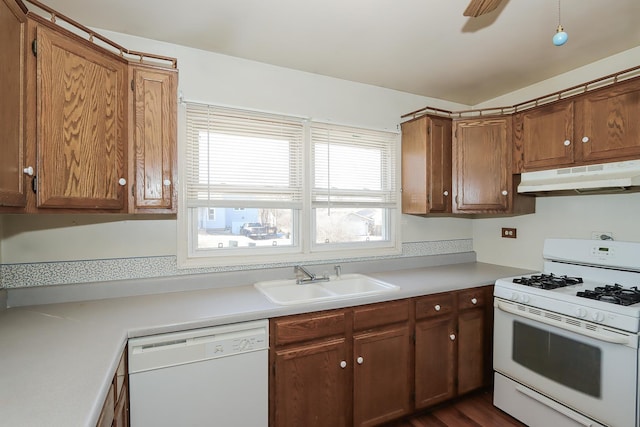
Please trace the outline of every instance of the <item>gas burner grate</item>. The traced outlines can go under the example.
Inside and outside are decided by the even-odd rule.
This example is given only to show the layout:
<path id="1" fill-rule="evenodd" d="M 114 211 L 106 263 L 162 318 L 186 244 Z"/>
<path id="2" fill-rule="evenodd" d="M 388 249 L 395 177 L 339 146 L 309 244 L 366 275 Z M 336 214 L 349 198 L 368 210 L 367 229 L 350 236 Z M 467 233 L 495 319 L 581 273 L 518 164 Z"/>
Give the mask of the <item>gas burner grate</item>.
<path id="1" fill-rule="evenodd" d="M 594 288 L 594 290 L 588 290 L 577 292 L 577 296 L 625 306 L 632 305 L 640 302 L 640 292 L 637 287 L 625 288 L 618 284 L 608 285 Z"/>
<path id="2" fill-rule="evenodd" d="M 514 283 L 521 284 L 526 286 L 548 290 L 583 283 L 583 279 L 579 277 L 559 276 L 552 274 L 539 274 L 526 277 L 512 279 Z"/>

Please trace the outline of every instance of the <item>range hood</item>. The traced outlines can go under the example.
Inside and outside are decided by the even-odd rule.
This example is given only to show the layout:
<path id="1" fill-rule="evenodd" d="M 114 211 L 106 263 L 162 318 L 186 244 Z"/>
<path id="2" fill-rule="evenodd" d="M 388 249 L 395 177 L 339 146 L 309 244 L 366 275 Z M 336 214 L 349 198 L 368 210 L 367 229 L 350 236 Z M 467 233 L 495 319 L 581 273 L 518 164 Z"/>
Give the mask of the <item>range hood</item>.
<path id="1" fill-rule="evenodd" d="M 524 193 L 536 195 L 584 194 L 607 193 L 626 191 L 640 191 L 640 160 L 627 161 L 549 170 L 522 173 L 520 183 L 517 188 L 518 193 Z"/>

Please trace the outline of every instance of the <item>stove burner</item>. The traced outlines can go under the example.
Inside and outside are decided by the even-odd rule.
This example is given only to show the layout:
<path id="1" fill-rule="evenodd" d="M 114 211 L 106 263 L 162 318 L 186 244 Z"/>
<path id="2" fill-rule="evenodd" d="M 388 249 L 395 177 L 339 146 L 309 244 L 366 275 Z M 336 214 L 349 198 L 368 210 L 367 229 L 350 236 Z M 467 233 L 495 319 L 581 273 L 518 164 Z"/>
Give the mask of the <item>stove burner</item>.
<path id="1" fill-rule="evenodd" d="M 528 286 L 548 290 L 583 283 L 583 279 L 579 277 L 557 276 L 553 274 L 540 274 L 536 275 L 532 275 L 528 277 L 515 278 L 512 282 Z"/>
<path id="2" fill-rule="evenodd" d="M 618 284 L 606 285 L 601 287 L 597 287 L 593 290 L 588 290 L 577 292 L 577 296 L 601 301 L 626 306 L 640 303 L 640 292 L 637 287 L 625 288 Z"/>

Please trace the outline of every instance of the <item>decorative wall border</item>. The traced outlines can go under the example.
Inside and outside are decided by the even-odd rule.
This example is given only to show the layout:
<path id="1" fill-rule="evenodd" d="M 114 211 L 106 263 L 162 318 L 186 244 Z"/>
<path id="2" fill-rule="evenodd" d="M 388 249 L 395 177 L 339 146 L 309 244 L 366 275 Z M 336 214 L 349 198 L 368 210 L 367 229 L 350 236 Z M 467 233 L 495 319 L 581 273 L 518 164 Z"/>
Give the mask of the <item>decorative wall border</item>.
<path id="1" fill-rule="evenodd" d="M 232 266 L 186 269 L 178 269 L 176 256 L 161 256 L 157 257 L 145 257 L 34 263 L 8 264 L 0 264 L 0 288 L 16 288 L 97 282 L 117 280 L 125 280 L 208 273 L 239 271 L 275 267 L 285 267 L 294 263 L 242 266 Z M 461 239 L 459 240 L 429 241 L 403 243 L 402 255 L 377 257 L 375 259 L 388 259 L 473 252 L 473 244 L 472 239 Z M 360 259 L 349 259 L 323 260 L 317 264 L 338 262 L 343 263 L 373 259 L 369 257 Z"/>

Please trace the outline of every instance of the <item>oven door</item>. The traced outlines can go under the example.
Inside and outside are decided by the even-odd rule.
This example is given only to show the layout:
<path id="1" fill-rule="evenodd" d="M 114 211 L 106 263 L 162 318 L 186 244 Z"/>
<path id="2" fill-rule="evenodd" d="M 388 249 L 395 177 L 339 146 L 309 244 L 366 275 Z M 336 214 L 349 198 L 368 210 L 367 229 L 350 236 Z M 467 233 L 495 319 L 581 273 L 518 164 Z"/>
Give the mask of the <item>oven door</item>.
<path id="1" fill-rule="evenodd" d="M 636 425 L 638 362 L 638 335 L 608 328 L 592 323 L 500 299 L 495 297 L 494 352 L 494 370 L 498 372 L 533 390 L 571 409 L 606 425 L 623 427 Z M 540 420 L 542 425 L 549 425 Z"/>

